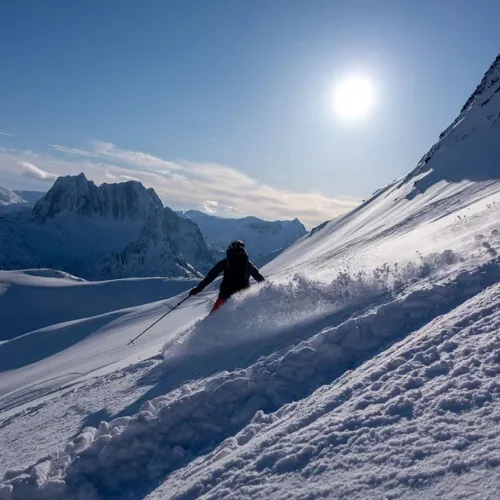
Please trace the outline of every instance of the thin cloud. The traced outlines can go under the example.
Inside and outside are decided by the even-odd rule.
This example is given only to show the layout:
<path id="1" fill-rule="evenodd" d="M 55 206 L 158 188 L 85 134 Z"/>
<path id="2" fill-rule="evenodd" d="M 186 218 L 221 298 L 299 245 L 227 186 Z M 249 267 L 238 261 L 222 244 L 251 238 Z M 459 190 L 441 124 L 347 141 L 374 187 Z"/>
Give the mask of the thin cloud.
<path id="1" fill-rule="evenodd" d="M 105 178 L 111 180 L 117 181 L 119 178 L 119 177 L 112 174 L 108 171 L 106 171 L 105 174 Z"/>
<path id="2" fill-rule="evenodd" d="M 217 212 L 218 203 L 219 202 L 215 201 L 208 200 L 203 202 L 200 205 L 200 209 L 205 212 L 209 214 L 216 214 Z"/>
<path id="3" fill-rule="evenodd" d="M 0 135 L 10 137 L 17 137 L 14 134 L 1 130 L 0 131 Z"/>
<path id="4" fill-rule="evenodd" d="M 24 161 L 20 161 L 19 164 L 22 168 L 21 176 L 22 175 L 29 178 L 46 181 L 49 180 L 55 180 L 58 176 L 45 171 L 39 168 L 33 164 L 29 162 Z"/>
<path id="5" fill-rule="evenodd" d="M 120 175 L 120 178 L 126 181 L 134 181 L 141 182 L 139 178 L 127 175 Z"/>
<path id="6" fill-rule="evenodd" d="M 74 148 L 69 148 L 64 146 L 56 145 L 50 145 L 51 149 L 52 148 L 56 151 L 71 155 L 90 157 L 96 156 L 93 153 L 85 150 Z"/>
<path id="7" fill-rule="evenodd" d="M 93 141 L 89 150 L 52 146 L 53 154 L 10 150 L 0 151 L 0 170 L 19 175 L 19 165 L 23 166 L 22 175 L 44 181 L 54 178 L 58 175 L 74 175 L 83 172 L 96 183 L 136 180 L 142 182 L 145 186 L 154 188 L 166 206 L 181 210 L 200 208 L 206 212 L 228 217 L 239 217 L 251 215 L 271 220 L 299 218 L 306 226 L 313 227 L 326 220 L 334 218 L 356 207 L 360 201 L 350 197 L 334 198 L 318 192 L 298 192 L 281 189 L 265 184 L 231 167 L 212 163 L 171 162 L 150 154 L 122 149 L 111 143 Z M 16 170 L 12 165 L 18 165 Z"/>
<path id="8" fill-rule="evenodd" d="M 121 149 L 112 143 L 99 141 L 91 141 L 92 150 L 91 153 L 100 158 L 132 166 L 135 168 L 140 167 L 147 169 L 152 169 L 156 171 L 164 170 L 169 171 L 181 168 L 173 162 L 167 161 L 153 155 L 146 153 L 135 151 Z"/>

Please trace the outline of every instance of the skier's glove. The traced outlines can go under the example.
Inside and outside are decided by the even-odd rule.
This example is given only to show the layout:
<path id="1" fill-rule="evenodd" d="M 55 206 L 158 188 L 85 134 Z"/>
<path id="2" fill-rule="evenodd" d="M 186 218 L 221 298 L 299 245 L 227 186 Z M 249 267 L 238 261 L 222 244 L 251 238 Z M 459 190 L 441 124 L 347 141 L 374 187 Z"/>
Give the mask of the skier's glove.
<path id="1" fill-rule="evenodd" d="M 199 291 L 195 288 L 194 288 L 190 290 L 189 295 L 190 296 L 196 295 L 198 292 Z"/>

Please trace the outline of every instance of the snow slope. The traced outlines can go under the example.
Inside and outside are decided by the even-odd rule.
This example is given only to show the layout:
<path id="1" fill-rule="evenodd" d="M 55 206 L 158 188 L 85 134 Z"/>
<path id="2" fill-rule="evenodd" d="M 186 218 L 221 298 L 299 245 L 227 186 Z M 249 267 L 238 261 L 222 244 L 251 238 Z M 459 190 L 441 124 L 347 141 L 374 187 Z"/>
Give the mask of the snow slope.
<path id="1" fill-rule="evenodd" d="M 37 269 L 20 271 L 0 271 L 0 315 L 2 322 L 0 341 L 11 339 L 32 331 L 55 324 L 82 318 L 86 318 L 175 296 L 198 284 L 198 280 L 167 278 L 132 278 L 120 280 L 89 282 L 61 272 L 48 269 Z M 30 314 L 21 314 L 25 310 L 30 310 Z"/>
<path id="2" fill-rule="evenodd" d="M 125 497 L 132 490 L 134 498 L 142 498 L 155 484 L 154 480 L 172 471 L 166 482 L 150 498 L 200 498 L 201 492 L 218 499 L 231 491 L 239 498 L 256 498 L 269 494 L 285 480 L 281 494 L 285 499 L 312 470 L 317 474 L 318 497 L 330 481 L 322 475 L 327 472 L 338 477 L 340 469 L 347 472 L 360 462 L 369 470 L 380 453 L 358 457 L 362 446 L 369 447 L 365 434 L 382 443 L 394 436 L 394 444 L 387 445 L 387 460 L 397 472 L 409 452 L 401 435 L 409 433 L 419 437 L 417 422 L 407 431 L 408 420 L 427 381 L 431 390 L 435 380 L 449 388 L 448 374 L 467 376 L 469 364 L 477 372 L 465 397 L 456 381 L 456 390 L 422 417 L 436 419 L 430 426 L 447 421 L 446 411 L 456 420 L 456 430 L 452 437 L 457 440 L 470 415 L 460 409 L 471 409 L 478 430 L 490 426 L 496 395 L 495 340 L 498 326 L 500 266 L 498 259 L 461 263 L 446 254 L 381 278 L 381 271 L 349 281 L 344 277 L 322 287 L 310 282 L 297 283 L 295 291 L 285 290 L 281 284 L 268 285 L 233 303 L 218 316 L 195 325 L 185 334 L 181 328 L 165 348 L 166 361 L 131 365 L 131 357 L 122 364 L 131 367 L 58 391 L 58 397 L 35 405 L 37 422 L 24 413 L 12 414 L 12 405 L 21 403 L 27 394 L 6 394 L 8 424 L 0 435 L 23 451 L 29 449 L 29 427 L 46 426 L 51 415 L 58 415 L 58 427 L 70 427 L 73 438 L 65 447 L 57 435 L 58 445 L 66 451 L 45 459 L 27 475 L 8 473 L 6 491 L 24 491 L 27 499 L 49 494 L 49 498 L 96 498 Z M 462 466 L 459 458 L 469 445 L 442 450 L 438 439 L 432 454 L 423 443 L 413 447 L 417 470 L 392 478 L 396 481 L 380 480 L 381 491 L 408 490 L 423 477 L 422 487 L 466 469 L 473 474 L 495 464 L 495 440 L 490 454 Z M 67 421 L 75 418 L 59 413 L 71 399 L 81 411 L 89 390 L 105 407 L 97 407 L 84 422 L 95 425 L 74 433 L 78 426 Z M 108 399 L 117 397 L 108 382 L 111 376 L 124 379 L 130 369 L 144 372 L 131 380 L 138 386 L 117 387 L 120 394 L 137 393 L 130 403 L 108 405 Z M 81 344 L 73 356 L 66 352 L 59 361 L 79 368 L 99 351 Z M 446 354 L 455 350 L 465 325 L 483 339 L 480 345 L 474 337 L 456 360 Z M 378 476 L 374 480 L 338 481 L 351 486 L 353 498 L 366 498 Z M 428 472 L 430 464 L 421 460 L 443 453 L 457 464 Z M 365 359 L 374 373 L 361 385 L 357 368 Z M 393 356 L 384 349 L 400 339 L 409 354 Z M 115 324 L 105 337 L 98 329 L 102 346 L 117 348 L 112 339 Z M 345 451 L 338 457 L 331 446 L 337 438 Z M 486 328 L 478 321 L 490 314 L 495 320 Z M 40 443 L 37 451 L 40 458 L 52 450 Z M 49 363 L 61 377 L 65 372 L 53 360 Z M 433 392 L 417 408 L 427 409 Z M 23 372 L 10 374 L 16 386 Z M 486 312 L 481 312 L 476 305 L 478 296 Z M 324 443 L 324 434 L 338 428 Z M 382 351 L 378 358 L 370 362 L 372 354 Z M 320 453 L 324 447 L 335 459 Z M 165 329 L 173 326 L 166 317 Z M 336 496 L 343 499 L 344 489 Z M 474 444 L 474 428 L 470 440 Z"/>
<path id="3" fill-rule="evenodd" d="M 255 259 L 271 253 L 288 246 L 307 233 L 306 229 L 298 219 L 290 221 L 267 221 L 254 217 L 247 217 L 239 219 L 233 219 L 218 217 L 194 210 L 184 212 L 184 215 L 195 222 L 200 228 L 207 242 L 214 247 L 222 251 L 226 249 L 228 244 L 234 240 L 241 240 L 245 242 L 251 259 Z"/>
<path id="4" fill-rule="evenodd" d="M 497 164 L 500 129 L 500 60 L 496 61 L 451 127 L 408 176 L 384 188 L 351 213 L 302 238 L 262 269 L 269 280 L 236 297 L 216 314 L 202 320 L 215 294 L 210 291 L 190 299 L 129 348 L 123 343 L 162 314 L 165 304 L 156 302 L 48 327 L 0 344 L 10 361 L 30 343 L 37 348 L 59 342 L 69 333 L 75 343 L 38 360 L 27 360 L 0 374 L 0 467 L 6 471 L 0 490 L 0 499 L 220 499 L 224 498 L 481 499 L 497 499 L 499 489 L 500 349 L 500 185 Z M 168 299 L 173 305 L 184 295 Z"/>
<path id="5" fill-rule="evenodd" d="M 0 186 L 0 206 L 4 206 L 14 204 L 23 203 L 24 201 L 23 199 L 14 192 Z"/>
<path id="6" fill-rule="evenodd" d="M 11 190 L 4 188 L 0 186 L 0 205 L 6 205 L 24 203 L 34 203 L 36 202 L 45 195 L 45 192 L 34 191 L 20 190 Z"/>
<path id="7" fill-rule="evenodd" d="M 194 461 L 188 471 L 181 469 L 170 476 L 163 485 L 146 498 L 183 498 L 337 498 L 363 499 L 370 498 L 496 498 L 500 489 L 500 403 L 500 340 L 500 287 L 497 283 L 414 333 L 353 371 L 347 355 L 349 349 L 364 352 L 382 336 L 389 340 L 392 332 L 383 330 L 389 325 L 381 317 L 383 308 L 373 315 L 364 317 L 362 334 L 349 333 L 348 325 L 320 333 L 310 341 L 271 363 L 262 363 L 261 373 L 268 373 L 264 383 L 256 370 L 193 394 L 201 402 L 185 401 L 191 415 L 201 408 L 207 414 L 213 400 L 223 398 L 225 405 L 237 405 L 235 415 L 222 415 L 230 421 L 210 419 L 226 438 L 216 449 Z M 164 405 L 157 399 L 151 407 L 144 408 L 142 429 L 146 427 L 146 410 L 153 410 L 161 429 L 170 429 L 178 414 L 187 415 L 174 403 Z M 422 308 L 440 301 L 442 295 L 435 290 L 426 296 L 412 297 L 413 305 L 405 310 L 424 316 Z M 248 425 L 232 437 L 221 430 L 239 418 L 246 419 L 259 409 Z M 189 445 L 204 426 L 189 419 L 185 424 L 192 434 Z M 141 440 L 141 421 L 137 415 L 123 434 L 131 436 L 132 426 Z M 276 394 L 289 402 L 273 413 L 266 414 L 260 410 L 276 407 Z M 401 314 L 397 314 L 390 326 L 404 334 Z M 310 379 L 318 388 L 310 397 L 298 399 L 309 392 Z M 409 303 L 407 299 L 397 306 L 386 305 L 392 313 Z M 332 385 L 327 383 L 333 374 L 346 370 Z M 463 278 L 466 288 L 475 282 L 470 274 Z M 163 446 L 173 445 L 171 432 Z M 183 459 L 172 448 L 172 455 L 182 463 Z M 186 447 L 181 437 L 178 444 Z"/>

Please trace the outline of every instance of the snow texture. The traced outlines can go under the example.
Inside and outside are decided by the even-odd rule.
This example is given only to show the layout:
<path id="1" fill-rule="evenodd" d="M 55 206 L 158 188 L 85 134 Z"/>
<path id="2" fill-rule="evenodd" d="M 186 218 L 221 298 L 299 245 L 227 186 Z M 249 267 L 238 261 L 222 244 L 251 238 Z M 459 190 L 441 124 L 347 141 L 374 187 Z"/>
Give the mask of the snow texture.
<path id="1" fill-rule="evenodd" d="M 250 476 L 259 475 L 259 483 L 281 482 L 284 475 L 298 471 L 307 475 L 320 466 L 313 458 L 321 456 L 321 471 L 337 476 L 347 465 L 332 447 L 349 445 L 349 458 L 355 454 L 366 469 L 392 467 L 397 473 L 403 463 L 417 468 L 394 476 L 384 488 L 397 491 L 415 483 L 423 486 L 444 475 L 496 466 L 499 432 L 495 433 L 490 455 L 480 451 L 472 457 L 465 458 L 468 432 L 461 440 L 465 423 L 455 415 L 474 411 L 474 424 L 481 429 L 489 428 L 500 388 L 495 377 L 498 373 L 496 349 L 500 351 L 496 335 L 500 317 L 500 261 L 494 260 L 474 270 L 463 270 L 441 280 L 430 274 L 426 280 L 399 286 L 398 292 L 386 294 L 376 309 L 365 311 L 358 307 L 354 316 L 334 327 L 315 326 L 319 332 L 289 348 L 275 350 L 244 369 L 224 371 L 199 383 L 187 384 L 169 394 L 146 401 L 137 414 L 101 423 L 98 428 L 87 427 L 55 457 L 24 471 L 6 473 L 4 488 L 19 498 L 61 498 L 106 498 L 178 469 L 215 443 L 221 443 L 208 457 L 209 466 L 221 460 L 231 447 L 231 461 L 237 460 L 234 455 L 244 453 L 247 465 L 241 484 L 249 498 L 262 494 L 248 488 Z M 208 488 L 217 497 L 220 475 L 211 476 L 204 466 L 201 483 L 188 486 L 186 495 L 198 496 Z M 355 483 L 337 480 L 334 490 L 342 484 L 343 495 L 363 493 L 383 481 L 372 473 L 367 480 Z M 412 333 L 402 344 L 363 366 L 349 387 L 345 388 L 346 373 L 381 349 Z M 209 351 L 194 354 L 227 359 L 232 346 L 225 343 L 211 344 Z M 445 453 L 447 464 L 428 470 L 435 455 Z M 441 436 L 444 424 L 456 418 L 456 433 L 446 427 L 449 437 Z M 415 434 L 415 443 L 410 452 L 404 445 L 405 434 Z M 440 326 L 417 328 L 441 313 Z M 386 440 L 395 442 L 384 455 L 370 443 L 388 446 Z M 400 430 L 401 421 L 422 418 L 408 429 Z M 428 439 L 418 429 L 425 424 L 435 436 Z M 258 436 L 266 435 L 269 425 L 275 430 L 263 445 Z M 322 423 L 319 430 L 312 424 L 326 417 L 332 419 L 331 424 Z M 233 464 L 232 482 L 237 480 L 239 467 Z M 475 294 L 480 308 L 466 303 Z M 290 439 L 290 425 L 301 437 Z M 321 453 L 324 448 L 335 457 L 330 460 Z M 205 327 L 203 334 L 210 335 L 210 327 Z M 459 307 L 466 307 L 465 319 Z M 438 445 L 442 439 L 447 443 L 446 447 Z M 173 359 L 180 354 L 174 348 Z"/>
<path id="2" fill-rule="evenodd" d="M 235 297 L 215 314 L 204 318 L 214 294 L 210 290 L 193 298 L 167 318 L 127 354 L 120 342 L 147 326 L 164 311 L 157 302 L 50 326 L 1 343 L 0 351 L 17 342 L 32 342 L 32 351 L 45 345 L 55 331 L 56 345 L 67 333 L 76 337 L 72 346 L 0 373 L 0 463 L 6 470 L 0 485 L 0 500 L 201 499 L 411 499 L 497 499 L 500 488 L 500 223 L 500 185 L 497 168 L 500 103 L 498 58 L 453 124 L 410 175 L 379 190 L 356 210 L 299 239 L 262 269 L 268 280 Z M 86 285 L 71 277 L 32 276 L 28 272 L 23 279 L 61 279 L 82 290 Z M 5 360 L 25 349 L 21 344 Z"/>
<path id="3" fill-rule="evenodd" d="M 168 298 L 180 294 L 196 285 L 199 280 L 158 278 L 139 279 L 135 278 L 120 280 L 89 282 L 63 272 L 50 269 L 36 269 L 20 271 L 0 271 L 0 314 L 2 325 L 0 332 L 0 341 L 12 339 L 35 330 L 59 323 L 98 315 Z M 22 313 L 29 309 L 29 316 Z"/>
<path id="4" fill-rule="evenodd" d="M 24 203 L 24 200 L 14 192 L 0 186 L 0 206 L 5 206 L 13 204 Z"/>

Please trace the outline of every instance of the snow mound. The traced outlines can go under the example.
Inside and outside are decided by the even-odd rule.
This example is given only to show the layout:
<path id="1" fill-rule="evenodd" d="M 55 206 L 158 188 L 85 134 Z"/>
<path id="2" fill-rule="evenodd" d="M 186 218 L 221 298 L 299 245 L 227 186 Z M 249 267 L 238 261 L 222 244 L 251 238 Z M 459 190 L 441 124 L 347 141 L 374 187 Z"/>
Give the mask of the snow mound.
<path id="1" fill-rule="evenodd" d="M 134 278 L 95 282 L 88 282 L 65 272 L 49 269 L 36 269 L 19 271 L 0 271 L 0 316 L 2 320 L 2 326 L 0 330 L 0 341 L 12 339 L 36 330 L 69 321 L 91 317 L 173 297 L 196 285 L 199 280 L 159 278 Z M 23 314 L 28 309 L 30 314 Z"/>
<path id="2" fill-rule="evenodd" d="M 270 416 L 258 411 L 248 426 L 209 453 L 191 462 L 188 475 L 183 471 L 173 472 L 162 486 L 147 496 L 147 500 L 205 498 L 279 498 L 296 499 L 311 498 L 413 500 L 443 498 L 496 499 L 500 488 L 500 428 L 498 424 L 500 400 L 500 342 L 498 336 L 500 325 L 500 285 L 496 284 L 439 318 L 352 372 L 348 372 L 333 384 L 323 386 L 308 398 L 286 405 Z"/>
<path id="3" fill-rule="evenodd" d="M 56 269 L 42 268 L 37 269 L 27 269 L 20 271 L 27 275 L 36 277 L 55 278 L 61 278 L 79 282 L 84 282 L 84 279 Z"/>
<path id="4" fill-rule="evenodd" d="M 199 382 L 186 384 L 173 392 L 144 403 L 138 414 L 100 423 L 99 428 L 87 428 L 43 468 L 36 466 L 25 471 L 9 472 L 4 479 L 1 499 L 55 499 L 66 498 L 84 500 L 115 495 L 133 484 L 137 487 L 178 468 L 198 455 L 239 432 L 232 445 L 236 447 L 249 443 L 259 428 L 276 421 L 295 409 L 297 401 L 328 384 L 383 349 L 416 330 L 438 315 L 447 313 L 485 288 L 500 281 L 500 260 L 496 259 L 471 270 L 462 270 L 440 280 L 435 275 L 412 279 L 371 308 L 353 315 L 336 326 L 314 329 L 309 325 L 307 339 L 264 356 L 246 368 L 223 372 Z M 427 375 L 432 378 L 450 370 L 438 359 L 423 357 Z M 406 417 L 410 408 L 404 399 L 393 401 L 388 419 Z M 289 461 L 282 464 L 283 472 L 293 463 Z M 387 369 L 394 370 L 400 365 L 396 363 Z M 360 403 L 360 410 L 370 406 Z"/>

